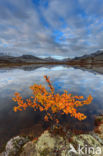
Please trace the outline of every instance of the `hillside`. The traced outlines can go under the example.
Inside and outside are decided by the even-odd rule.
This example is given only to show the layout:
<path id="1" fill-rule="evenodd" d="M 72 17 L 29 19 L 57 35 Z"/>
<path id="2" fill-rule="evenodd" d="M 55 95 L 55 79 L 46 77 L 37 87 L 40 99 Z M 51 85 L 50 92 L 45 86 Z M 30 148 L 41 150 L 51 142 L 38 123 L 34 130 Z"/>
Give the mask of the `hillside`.
<path id="1" fill-rule="evenodd" d="M 55 59 L 50 57 L 46 58 L 41 58 L 31 55 L 24 55 L 17 57 L 5 55 L 0 55 L 0 67 L 11 66 L 18 66 L 32 64 L 55 64 L 53 65 L 60 64 L 69 65 L 78 67 L 87 68 L 89 69 L 101 67 L 103 66 L 103 51 L 98 51 L 95 53 L 93 53 L 89 55 L 85 55 L 80 57 L 76 57 L 72 59 L 68 58 L 61 60 Z"/>
<path id="2" fill-rule="evenodd" d="M 101 65 L 103 65 L 103 51 L 98 51 L 89 55 L 85 55 L 80 57 L 76 57 L 73 59 L 71 59 L 67 60 L 67 63 L 78 64 L 87 64 L 98 65 L 96 64 Z"/>
<path id="3" fill-rule="evenodd" d="M 31 64 L 44 64 L 45 62 L 45 64 L 49 63 L 47 64 L 51 63 L 58 62 L 58 61 L 50 57 L 45 59 L 44 59 L 30 55 L 24 55 L 17 57 L 5 55 L 3 56 L 2 54 L 0 57 L 0 66 L 15 65 Z"/>

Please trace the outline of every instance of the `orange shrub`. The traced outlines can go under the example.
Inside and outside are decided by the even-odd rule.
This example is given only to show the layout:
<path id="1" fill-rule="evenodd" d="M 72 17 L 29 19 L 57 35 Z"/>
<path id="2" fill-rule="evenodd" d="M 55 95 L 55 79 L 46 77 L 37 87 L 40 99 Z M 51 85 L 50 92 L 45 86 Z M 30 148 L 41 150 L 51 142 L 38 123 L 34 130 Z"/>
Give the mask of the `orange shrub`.
<path id="1" fill-rule="evenodd" d="M 27 107 L 31 107 L 35 110 L 34 111 L 39 110 L 42 111 L 40 112 L 45 111 L 44 121 L 53 120 L 55 119 L 56 124 L 57 123 L 59 123 L 59 121 L 56 117 L 56 115 L 57 113 L 64 114 L 68 115 L 69 114 L 73 117 L 77 118 L 78 120 L 82 120 L 86 119 L 86 117 L 83 113 L 77 112 L 77 107 L 80 107 L 86 104 L 90 104 L 93 98 L 90 94 L 86 100 L 82 100 L 85 98 L 82 96 L 74 96 L 71 94 L 67 94 L 69 93 L 65 90 L 63 94 L 60 95 L 59 93 L 55 94 L 54 91 L 54 87 L 52 86 L 50 81 L 48 77 L 46 76 L 43 77 L 46 79 L 46 80 L 50 89 L 50 91 L 47 91 L 45 87 L 46 86 L 35 84 L 29 88 L 32 90 L 33 94 L 34 95 L 25 100 L 23 100 L 21 95 L 17 92 L 13 95 L 15 95 L 15 97 L 13 97 L 13 101 L 17 102 L 18 106 L 15 106 L 14 109 L 15 113 L 17 110 L 22 111 L 24 109 L 25 111 Z"/>

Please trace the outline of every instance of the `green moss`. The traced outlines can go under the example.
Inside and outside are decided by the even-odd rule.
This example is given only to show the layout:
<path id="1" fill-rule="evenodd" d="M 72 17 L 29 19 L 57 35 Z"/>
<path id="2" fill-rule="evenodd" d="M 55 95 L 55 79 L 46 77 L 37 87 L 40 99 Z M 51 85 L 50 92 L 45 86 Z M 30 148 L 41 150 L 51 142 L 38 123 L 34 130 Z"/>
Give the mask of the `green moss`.
<path id="1" fill-rule="evenodd" d="M 49 152 L 48 148 L 44 149 L 41 153 L 40 151 L 40 156 L 47 156 L 50 151 Z"/>

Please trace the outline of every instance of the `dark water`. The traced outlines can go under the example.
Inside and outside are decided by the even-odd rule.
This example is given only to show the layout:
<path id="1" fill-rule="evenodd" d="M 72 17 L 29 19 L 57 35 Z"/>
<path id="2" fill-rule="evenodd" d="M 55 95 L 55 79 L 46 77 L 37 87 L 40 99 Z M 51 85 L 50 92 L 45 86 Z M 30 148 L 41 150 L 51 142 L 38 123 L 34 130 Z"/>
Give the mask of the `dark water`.
<path id="1" fill-rule="evenodd" d="M 94 127 L 94 119 L 95 115 L 103 113 L 103 75 L 81 70 L 79 69 L 69 68 L 61 66 L 57 66 L 59 67 L 45 68 L 47 67 L 41 67 L 34 70 L 29 70 L 18 69 L 14 69 L 10 70 L 4 69 L 0 70 L 0 146 L 2 146 L 10 138 L 19 134 L 40 135 L 40 134 L 43 130 L 42 124 L 43 122 L 42 118 L 40 114 L 30 109 L 27 109 L 27 111 L 21 112 L 16 112 L 18 113 L 13 112 L 13 107 L 15 104 L 12 100 L 12 99 L 14 92 L 20 92 L 24 98 L 31 95 L 31 91 L 29 90 L 29 86 L 33 85 L 34 83 L 41 84 L 45 85 L 47 88 L 47 85 L 43 77 L 45 75 L 51 76 L 50 77 L 50 79 L 56 91 L 62 93 L 64 89 L 68 90 L 71 93 L 75 95 L 82 95 L 86 98 L 89 94 L 91 94 L 93 98 L 92 104 L 85 106 L 80 109 L 80 111 L 84 113 L 88 116 L 86 120 L 81 122 L 74 119 L 72 119 L 68 116 L 64 121 L 64 123 L 69 126 L 68 127 L 72 129 L 76 127 L 76 129 L 92 130 Z"/>

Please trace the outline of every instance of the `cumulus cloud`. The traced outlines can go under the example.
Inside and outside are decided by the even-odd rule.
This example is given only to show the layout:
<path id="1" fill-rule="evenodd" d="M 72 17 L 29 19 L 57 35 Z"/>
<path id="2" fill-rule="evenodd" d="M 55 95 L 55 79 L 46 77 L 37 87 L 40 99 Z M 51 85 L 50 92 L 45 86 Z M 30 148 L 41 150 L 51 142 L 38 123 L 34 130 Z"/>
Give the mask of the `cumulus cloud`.
<path id="1" fill-rule="evenodd" d="M 32 54 L 38 56 L 54 56 L 71 57 L 80 56 L 86 54 L 92 53 L 99 49 L 103 49 L 103 43 L 102 45 L 103 35 L 103 1 L 101 0 L 72 0 L 44 0 L 46 1 L 38 0 L 0 0 L 0 52 L 8 53 L 12 55 Z"/>

